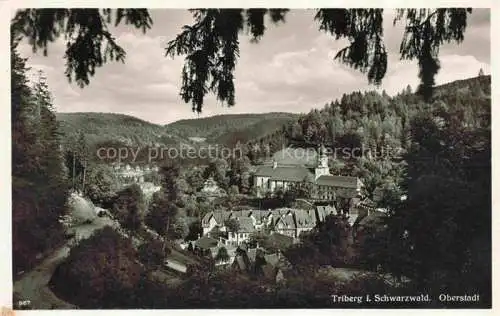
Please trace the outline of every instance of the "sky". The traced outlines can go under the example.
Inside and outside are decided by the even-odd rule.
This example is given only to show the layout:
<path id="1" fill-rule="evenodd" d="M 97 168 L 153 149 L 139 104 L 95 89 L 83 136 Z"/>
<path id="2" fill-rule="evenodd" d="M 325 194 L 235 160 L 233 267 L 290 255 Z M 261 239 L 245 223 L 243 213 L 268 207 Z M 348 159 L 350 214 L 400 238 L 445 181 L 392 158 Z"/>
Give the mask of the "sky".
<path id="1" fill-rule="evenodd" d="M 43 56 L 42 52 L 34 53 L 26 42 L 20 46 L 21 56 L 29 58 L 28 65 L 32 67 L 32 71 L 43 70 L 54 98 L 55 109 L 59 112 L 110 112 L 128 114 L 158 124 L 166 124 L 182 119 L 189 119 L 221 114 L 280 112 L 307 113 L 313 108 L 322 108 L 326 103 L 341 97 L 343 93 L 377 89 L 369 84 L 365 75 L 333 60 L 333 56 L 348 43 L 343 40 L 336 40 L 330 35 L 320 32 L 312 10 L 294 9 L 287 14 L 285 23 L 274 25 L 267 23 L 267 29 L 261 41 L 256 44 L 250 42 L 250 37 L 244 34 L 240 35 L 240 55 L 235 74 L 236 105 L 232 107 L 221 106 L 212 95 L 206 97 L 201 115 L 193 113 L 191 105 L 184 103 L 179 95 L 183 57 L 173 58 L 163 56 L 167 42 L 176 36 L 184 25 L 193 23 L 192 15 L 184 9 L 155 9 L 150 11 L 154 22 L 153 27 L 145 34 L 126 25 L 111 29 L 119 44 L 127 51 L 125 64 L 115 62 L 106 64 L 97 70 L 89 85 L 82 89 L 74 83 L 69 83 L 64 74 L 65 64 L 64 56 L 65 44 L 62 38 L 49 46 L 48 56 Z M 476 76 L 481 68 L 490 75 L 490 9 L 474 9 L 468 19 L 465 40 L 460 44 L 447 44 L 441 47 L 440 54 L 441 69 L 436 79 L 437 84 Z M 392 95 L 404 89 L 408 84 L 415 89 L 419 83 L 417 62 L 400 61 L 399 48 L 403 32 L 403 25 L 392 26 L 394 10 L 384 10 L 384 40 L 389 55 L 388 70 L 380 88 Z"/>

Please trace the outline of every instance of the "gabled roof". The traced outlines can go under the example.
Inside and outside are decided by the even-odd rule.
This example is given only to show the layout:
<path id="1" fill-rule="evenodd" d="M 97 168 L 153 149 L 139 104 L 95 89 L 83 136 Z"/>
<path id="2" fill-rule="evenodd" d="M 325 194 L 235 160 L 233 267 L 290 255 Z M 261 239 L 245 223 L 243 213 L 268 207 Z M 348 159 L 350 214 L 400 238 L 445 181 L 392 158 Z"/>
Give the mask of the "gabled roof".
<path id="1" fill-rule="evenodd" d="M 203 218 L 202 219 L 202 225 L 208 225 L 209 222 L 211 217 L 213 216 L 213 212 L 208 212 L 210 213 L 205 214 Z"/>
<path id="2" fill-rule="evenodd" d="M 337 215 L 338 213 L 338 212 L 335 207 L 336 206 L 328 205 L 318 205 L 320 206 L 316 206 L 317 216 L 319 221 L 324 221 L 325 217 L 331 214 Z"/>
<path id="3" fill-rule="evenodd" d="M 248 216 L 251 217 L 256 218 L 254 219 L 258 222 L 266 221 L 268 216 L 269 216 L 270 212 L 266 210 L 250 210 Z"/>
<path id="4" fill-rule="evenodd" d="M 286 215 L 281 217 L 275 221 L 274 226 L 277 226 L 280 222 L 283 223 L 285 229 L 295 229 L 296 227 L 295 222 L 292 216 L 288 216 Z"/>
<path id="5" fill-rule="evenodd" d="M 255 175 L 258 176 L 269 177 L 271 180 L 282 181 L 301 182 L 305 180 L 311 179 L 312 174 L 306 167 L 299 165 L 279 165 L 274 168 L 273 166 L 263 165 L 256 169 Z"/>
<path id="6" fill-rule="evenodd" d="M 239 224 L 239 232 L 246 233 L 250 233 L 255 231 L 255 227 L 253 225 L 253 221 L 251 218 L 247 217 L 238 217 L 237 220 Z"/>
<path id="7" fill-rule="evenodd" d="M 274 209 L 270 211 L 273 216 L 274 217 L 278 217 L 284 215 L 293 214 L 293 210 L 292 209 L 284 208 L 277 208 L 279 209 Z"/>
<path id="8" fill-rule="evenodd" d="M 298 209 L 300 210 L 295 210 L 294 212 L 296 223 L 297 228 L 305 228 L 314 227 L 316 223 L 314 212 L 312 214 L 306 210 Z"/>
<path id="9" fill-rule="evenodd" d="M 255 210 L 234 210 L 236 211 L 232 211 L 228 212 L 228 218 L 246 217 L 249 217 L 252 213 Z"/>
<path id="10" fill-rule="evenodd" d="M 228 217 L 229 213 L 223 211 L 219 211 L 217 212 L 213 212 L 214 217 L 217 223 L 217 224 L 222 225 L 224 224 L 224 222 Z"/>
<path id="11" fill-rule="evenodd" d="M 360 178 L 354 177 L 343 176 L 331 175 L 322 175 L 316 179 L 316 184 L 319 185 L 336 187 L 343 188 L 352 188 L 356 189 L 361 183 L 359 179 Z"/>

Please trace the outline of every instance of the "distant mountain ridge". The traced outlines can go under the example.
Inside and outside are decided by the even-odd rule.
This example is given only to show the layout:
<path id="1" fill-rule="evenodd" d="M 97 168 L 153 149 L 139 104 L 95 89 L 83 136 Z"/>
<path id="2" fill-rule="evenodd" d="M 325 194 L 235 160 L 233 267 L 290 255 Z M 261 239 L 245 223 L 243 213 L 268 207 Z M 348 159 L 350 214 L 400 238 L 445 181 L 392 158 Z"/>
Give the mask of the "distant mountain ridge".
<path id="1" fill-rule="evenodd" d="M 93 150 L 98 147 L 107 146 L 122 146 L 135 147 L 158 146 L 176 146 L 180 144 L 188 144 L 192 146 L 202 146 L 207 143 L 213 143 L 225 145 L 232 143 L 235 139 L 243 143 L 251 139 L 258 138 L 276 131 L 289 121 L 298 119 L 299 114 L 285 113 L 239 114 L 219 115 L 205 118 L 181 120 L 164 126 L 156 124 L 125 114 L 93 112 L 82 112 L 66 113 L 55 113 L 62 136 L 62 144 L 70 149 L 77 141 L 80 133 L 83 133 L 88 144 Z"/>
<path id="2" fill-rule="evenodd" d="M 281 112 L 216 115 L 210 117 L 180 120 L 163 126 L 156 124 L 125 114 L 90 112 L 79 112 L 75 113 L 56 113 L 57 120 L 60 124 L 60 131 L 63 136 L 63 145 L 72 146 L 78 138 L 80 131 L 84 133 L 88 143 L 94 147 L 103 144 L 116 146 L 121 144 L 127 146 L 175 146 L 181 143 L 196 146 L 203 146 L 208 143 L 228 146 L 232 146 L 238 143 L 254 144 L 262 141 L 267 142 L 283 135 L 282 130 L 290 123 L 296 122 L 307 114 L 301 114 Z M 487 94 L 491 93 L 489 86 L 492 76 L 480 76 L 446 83 L 435 88 L 435 96 L 452 93 L 458 94 L 477 89 L 475 85 L 487 86 Z"/>
<path id="3" fill-rule="evenodd" d="M 195 143 L 201 140 L 191 140 L 197 138 L 205 139 L 206 142 L 224 142 L 230 139 L 232 134 L 247 135 L 243 138 L 253 138 L 262 136 L 279 128 L 288 121 L 299 118 L 299 114 L 287 113 L 239 114 L 219 115 L 205 118 L 180 120 L 163 126 L 146 121 L 129 115 L 113 113 L 87 112 L 64 113 L 56 113 L 64 140 L 68 142 L 76 141 L 79 131 L 83 132 L 90 143 L 110 141 L 119 142 L 129 145 L 136 145 L 173 144 L 182 142 L 189 143 Z"/>
<path id="4" fill-rule="evenodd" d="M 240 141 L 244 142 L 251 138 L 259 137 L 272 132 L 279 128 L 288 122 L 299 118 L 300 114 L 281 112 L 273 112 L 269 113 L 258 113 L 217 115 L 209 117 L 196 119 L 187 119 L 181 120 L 165 125 L 167 131 L 185 138 L 194 137 L 204 137 L 208 143 L 213 143 L 224 144 L 234 138 L 235 133 L 239 135 Z"/>
<path id="5" fill-rule="evenodd" d="M 76 141 L 80 132 L 84 134 L 87 141 L 90 145 L 101 143 L 120 143 L 129 146 L 151 145 L 152 146 L 159 145 L 174 144 L 185 140 L 174 135 L 168 134 L 162 126 L 145 121 L 135 117 L 123 114 L 91 112 L 77 112 L 73 113 L 56 113 L 56 117 L 59 123 L 59 127 L 63 137 L 63 144 L 69 144 Z"/>

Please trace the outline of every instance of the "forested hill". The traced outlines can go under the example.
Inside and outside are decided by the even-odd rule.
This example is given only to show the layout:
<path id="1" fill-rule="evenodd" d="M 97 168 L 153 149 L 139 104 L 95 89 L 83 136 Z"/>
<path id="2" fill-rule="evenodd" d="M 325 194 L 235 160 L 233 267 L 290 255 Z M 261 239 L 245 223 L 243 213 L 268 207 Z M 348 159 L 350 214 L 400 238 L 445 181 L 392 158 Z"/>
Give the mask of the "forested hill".
<path id="1" fill-rule="evenodd" d="M 401 158 L 410 148 L 412 140 L 421 137 L 432 142 L 432 124 L 427 122 L 435 122 L 435 124 L 452 124 L 470 129 L 489 126 L 489 118 L 491 107 L 491 76 L 480 76 L 468 79 L 456 81 L 436 87 L 434 96 L 430 103 L 426 103 L 408 87 L 396 95 L 392 97 L 383 92 L 370 91 L 345 94 L 340 98 L 328 103 L 321 109 L 314 109 L 290 123 L 286 124 L 272 134 L 251 140 L 247 144 L 250 160 L 257 161 L 271 154 L 278 155 L 284 147 L 316 147 L 320 143 L 337 150 L 342 149 L 342 153 L 331 160 L 331 172 L 335 174 L 357 176 L 364 180 L 370 196 L 376 187 L 399 182 L 403 174 Z M 344 152 L 354 154 L 356 147 L 363 150 L 361 157 L 344 156 Z M 366 152 L 389 159 L 370 159 Z M 420 130 L 415 128 L 420 124 L 431 124 Z M 258 151 L 264 146 L 267 148 L 267 152 Z M 258 148 L 255 153 L 251 148 Z M 284 149 L 286 153 L 292 149 Z M 284 153 L 284 157 L 291 156 Z"/>
<path id="2" fill-rule="evenodd" d="M 379 148 L 385 146 L 400 147 L 407 137 L 410 120 L 418 114 L 426 113 L 435 114 L 448 112 L 452 110 L 459 110 L 460 118 L 465 122 L 477 120 L 477 113 L 485 109 L 479 105 L 489 106 L 491 95 L 491 76 L 480 76 L 472 78 L 455 81 L 436 87 L 434 96 L 430 103 L 426 103 L 408 87 L 392 97 L 383 92 L 370 91 L 362 92 L 357 91 L 344 95 L 340 98 L 325 104 L 322 109 L 313 109 L 308 113 L 284 125 L 275 132 L 264 137 L 258 137 L 248 142 L 250 146 L 254 144 L 269 144 L 273 152 L 280 149 L 285 141 L 286 145 L 305 146 L 315 146 L 319 143 L 337 147 L 348 147 L 364 145 Z"/>
<path id="3" fill-rule="evenodd" d="M 491 76 L 481 76 L 449 83 L 436 87 L 432 103 L 424 103 L 409 87 L 393 97 L 374 91 L 361 92 L 357 91 L 344 95 L 340 98 L 327 104 L 321 109 L 313 109 L 308 114 L 276 113 L 219 115 L 205 118 L 182 120 L 163 126 L 144 121 L 128 115 L 108 113 L 57 113 L 64 144 L 69 147 L 78 142 L 78 133 L 83 133 L 88 144 L 92 147 L 105 145 L 148 146 L 170 146 L 182 143 L 196 145 L 197 141 L 230 146 L 240 143 L 247 145 L 249 160 L 257 162 L 270 152 L 251 152 L 255 144 L 267 146 L 272 154 L 291 144 L 308 146 L 312 144 L 323 143 L 337 147 L 355 147 L 362 146 L 377 149 L 389 146 L 405 148 L 410 120 L 418 114 L 430 111 L 434 114 L 459 108 L 462 121 L 471 124 L 478 119 L 477 114 L 485 108 L 479 105 L 489 106 L 491 91 Z M 334 172 L 352 174 L 352 169 L 334 170 Z"/>
<path id="4" fill-rule="evenodd" d="M 284 124 L 298 118 L 299 114 L 275 112 L 274 113 L 218 115 L 210 117 L 197 119 L 187 119 L 174 122 L 165 126 L 167 131 L 185 138 L 197 137 L 204 138 L 206 142 L 222 144 L 231 143 L 236 139 L 243 142 L 263 136 L 273 132 Z"/>
<path id="5" fill-rule="evenodd" d="M 70 146 L 76 142 L 80 133 L 84 133 L 87 144 L 92 147 L 104 144 L 121 144 L 129 146 L 160 146 L 187 143 L 196 144 L 197 138 L 206 142 L 231 145 L 238 141 L 244 143 L 249 140 L 259 138 L 281 129 L 284 124 L 297 119 L 300 115 L 289 113 L 239 114 L 219 115 L 206 118 L 182 120 L 163 126 L 157 125 L 132 116 L 113 113 L 80 112 L 78 113 L 57 113 L 57 119 L 60 125 L 60 131 L 63 136 L 63 144 Z"/>
<path id="6" fill-rule="evenodd" d="M 87 144 L 91 146 L 107 143 L 123 144 L 129 146 L 151 146 L 177 144 L 186 140 L 170 134 L 166 132 L 163 126 L 157 125 L 128 115 L 111 113 L 82 112 L 78 113 L 57 113 L 56 116 L 59 124 L 60 131 L 63 136 L 63 144 L 68 145 L 75 143 L 78 138 L 80 133 L 84 134 Z"/>

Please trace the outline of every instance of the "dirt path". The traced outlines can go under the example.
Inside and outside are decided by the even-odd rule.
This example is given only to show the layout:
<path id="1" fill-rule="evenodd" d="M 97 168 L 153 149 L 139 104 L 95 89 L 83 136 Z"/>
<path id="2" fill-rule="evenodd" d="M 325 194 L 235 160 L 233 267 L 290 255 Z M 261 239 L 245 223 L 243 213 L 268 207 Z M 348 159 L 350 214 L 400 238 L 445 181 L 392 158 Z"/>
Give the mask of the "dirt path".
<path id="1" fill-rule="evenodd" d="M 19 299 L 24 301 L 23 304 L 31 309 L 75 309 L 76 307 L 56 297 L 49 287 L 48 284 L 57 266 L 68 256 L 70 249 L 70 240 L 67 243 L 56 250 L 41 263 L 37 267 L 23 275 L 18 281 L 14 282 L 14 292 Z M 76 233 L 75 238 L 82 239 L 86 239 L 96 230 L 108 225 L 115 226 L 114 222 L 108 218 L 104 217 L 100 218 L 98 216 L 93 223 L 82 225 L 75 227 Z M 16 309 L 19 302 L 13 302 Z"/>

